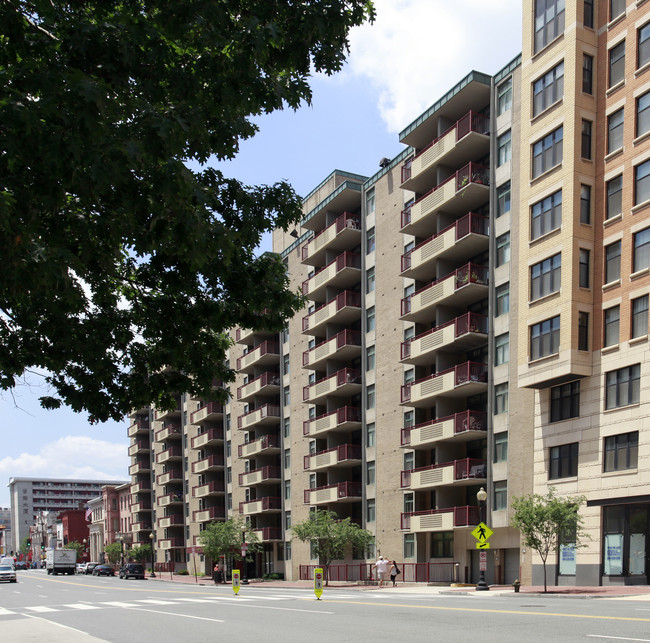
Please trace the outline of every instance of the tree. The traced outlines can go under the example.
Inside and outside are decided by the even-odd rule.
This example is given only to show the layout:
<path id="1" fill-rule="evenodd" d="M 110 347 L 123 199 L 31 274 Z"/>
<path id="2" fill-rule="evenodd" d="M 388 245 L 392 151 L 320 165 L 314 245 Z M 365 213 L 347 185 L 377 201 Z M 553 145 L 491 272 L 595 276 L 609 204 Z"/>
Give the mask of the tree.
<path id="1" fill-rule="evenodd" d="M 84 547 L 83 543 L 80 543 L 76 541 L 71 541 L 73 542 L 69 542 L 65 545 L 65 549 L 74 549 L 76 552 L 77 556 L 77 560 L 79 560 L 80 554 L 84 551 Z"/>
<path id="2" fill-rule="evenodd" d="M 122 542 L 115 542 L 105 545 L 104 551 L 108 560 L 109 564 L 116 564 L 121 561 L 122 553 Z"/>
<path id="3" fill-rule="evenodd" d="M 199 536 L 199 540 L 206 556 L 215 562 L 225 556 L 229 556 L 236 560 L 241 560 L 242 535 L 245 534 L 248 551 L 247 560 L 249 555 L 261 550 L 262 546 L 254 532 L 246 522 L 243 516 L 236 516 L 225 521 L 209 523 Z"/>
<path id="4" fill-rule="evenodd" d="M 302 296 L 292 291 L 280 257 L 271 253 L 255 256 L 262 234 L 275 228 L 286 229 L 300 218 L 300 199 L 286 182 L 251 188 L 204 164 L 234 158 L 241 142 L 258 131 L 251 118 L 287 107 L 295 109 L 312 98 L 307 79 L 313 71 L 331 74 L 341 69 L 347 53 L 349 29 L 375 17 L 369 0 L 313 0 L 309 2 L 238 0 L 198 0 L 169 3 L 165 0 L 86 0 L 77 4 L 42 0 L 8 0 L 0 4 L 0 231 L 4 240 L 0 282 L 0 389 L 11 390 L 32 367 L 44 372 L 52 393 L 40 399 L 46 409 L 68 404 L 74 411 L 88 411 L 91 422 L 116 418 L 149 404 L 171 409 L 180 390 L 205 399 L 223 401 L 234 375 L 225 362 L 229 328 L 279 331 L 303 303 Z"/>
<path id="5" fill-rule="evenodd" d="M 29 536 L 22 538 L 17 554 L 21 554 L 26 555 L 28 554 L 31 548 L 31 541 Z"/>
<path id="6" fill-rule="evenodd" d="M 311 544 L 313 555 L 318 557 L 319 565 L 323 568 L 327 586 L 329 582 L 329 567 L 332 561 L 344 558 L 346 554 L 354 550 L 365 552 L 374 541 L 374 534 L 360 527 L 348 517 L 340 520 L 335 512 L 324 510 L 317 510 L 310 513 L 310 517 L 303 522 L 292 526 L 292 531 L 295 538 Z"/>
<path id="7" fill-rule="evenodd" d="M 542 560 L 544 577 L 544 592 L 547 593 L 547 581 L 546 564 L 550 551 L 559 552 L 560 546 L 569 544 L 578 547 L 584 546 L 583 542 L 588 536 L 583 529 L 583 519 L 579 512 L 580 507 L 587 499 L 583 496 L 561 498 L 555 497 L 555 489 L 550 487 L 546 496 L 534 494 L 513 498 L 512 504 L 514 515 L 511 522 L 512 526 L 520 531 L 524 545 L 536 551 Z"/>
<path id="8" fill-rule="evenodd" d="M 151 560 L 151 547 L 148 543 L 144 545 L 138 545 L 133 547 L 127 551 L 127 555 L 130 559 L 134 560 L 139 563 L 145 564 Z"/>

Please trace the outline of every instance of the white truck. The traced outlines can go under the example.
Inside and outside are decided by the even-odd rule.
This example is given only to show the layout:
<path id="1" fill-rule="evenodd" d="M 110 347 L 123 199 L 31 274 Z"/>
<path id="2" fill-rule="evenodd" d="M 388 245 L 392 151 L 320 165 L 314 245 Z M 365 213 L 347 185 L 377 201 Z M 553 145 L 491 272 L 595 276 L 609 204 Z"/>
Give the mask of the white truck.
<path id="1" fill-rule="evenodd" d="M 65 574 L 75 574 L 77 552 L 73 549 L 48 549 L 46 553 L 46 564 L 47 574 L 52 574 L 56 575 L 60 573 Z"/>

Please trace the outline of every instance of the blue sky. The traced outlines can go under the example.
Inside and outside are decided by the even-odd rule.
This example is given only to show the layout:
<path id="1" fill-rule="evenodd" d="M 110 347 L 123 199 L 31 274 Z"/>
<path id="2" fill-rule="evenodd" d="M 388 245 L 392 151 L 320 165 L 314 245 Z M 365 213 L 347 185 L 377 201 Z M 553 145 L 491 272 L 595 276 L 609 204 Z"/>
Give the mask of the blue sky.
<path id="1" fill-rule="evenodd" d="M 268 184 L 287 179 L 300 195 L 306 195 L 335 168 L 369 176 L 378 171 L 381 157 L 392 158 L 402 150 L 397 134 L 471 70 L 495 74 L 521 51 L 521 0 L 456 0 L 452 3 L 441 0 L 375 0 L 378 16 L 376 23 L 352 31 L 350 59 L 343 72 L 333 77 L 316 76 L 312 80 L 313 102 L 296 112 L 284 111 L 259 118 L 260 134 L 242 144 L 239 156 L 221 169 L 249 184 Z M 0 394 L 0 506 L 10 506 L 7 486 L 10 476 L 79 478 L 128 480 L 128 420 L 89 426 L 86 416 L 66 410 L 43 411 L 37 398 L 45 393 L 39 378 L 31 376 L 29 384 Z"/>

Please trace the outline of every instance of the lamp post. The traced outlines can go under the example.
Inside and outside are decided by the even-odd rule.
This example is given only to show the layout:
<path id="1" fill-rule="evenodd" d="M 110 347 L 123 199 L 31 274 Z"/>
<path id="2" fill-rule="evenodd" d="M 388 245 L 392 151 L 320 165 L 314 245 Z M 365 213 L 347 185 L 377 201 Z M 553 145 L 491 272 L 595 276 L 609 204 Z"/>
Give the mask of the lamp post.
<path id="1" fill-rule="evenodd" d="M 152 570 L 150 576 L 150 578 L 154 578 L 156 577 L 154 567 L 154 536 L 153 532 L 150 532 L 149 536 L 151 544 L 151 560 Z"/>
<path id="2" fill-rule="evenodd" d="M 124 552 L 123 548 L 124 540 L 124 535 L 118 532 L 116 532 L 116 538 L 120 543 L 120 549 L 121 567 L 125 566 L 124 565 Z"/>
<path id="3" fill-rule="evenodd" d="M 479 504 L 480 514 L 480 519 L 481 523 L 485 524 L 485 505 L 487 498 L 487 493 L 482 486 L 477 493 L 477 499 Z M 476 591 L 489 591 L 489 587 L 485 579 L 485 572 L 482 565 L 480 565 L 480 578 L 478 583 L 476 587 Z"/>
<path id="4" fill-rule="evenodd" d="M 88 562 L 87 559 L 87 540 L 85 537 L 83 540 L 83 562 Z"/>
<path id="5" fill-rule="evenodd" d="M 242 530 L 242 544 L 241 548 L 242 560 L 242 575 L 241 584 L 246 585 L 248 584 L 246 569 L 247 565 L 246 561 L 246 557 L 248 548 L 246 541 L 246 532 Z"/>

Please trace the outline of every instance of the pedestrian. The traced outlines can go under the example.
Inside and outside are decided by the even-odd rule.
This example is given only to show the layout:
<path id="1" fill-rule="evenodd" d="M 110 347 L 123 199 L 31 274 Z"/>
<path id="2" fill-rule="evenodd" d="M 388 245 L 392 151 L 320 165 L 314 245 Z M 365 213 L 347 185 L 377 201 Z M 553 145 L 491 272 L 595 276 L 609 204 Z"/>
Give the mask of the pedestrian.
<path id="1" fill-rule="evenodd" d="M 396 578 L 401 572 L 395 560 L 393 560 L 389 571 L 391 582 L 392 580 L 392 586 L 395 587 L 396 585 Z"/>
<path id="2" fill-rule="evenodd" d="M 377 572 L 377 576 L 379 580 L 379 587 L 381 588 L 385 579 L 389 561 L 380 555 L 379 559 L 377 561 L 374 566 Z"/>
<path id="3" fill-rule="evenodd" d="M 215 585 L 219 582 L 220 582 L 219 578 L 220 570 L 218 562 L 214 564 L 213 573 L 213 580 L 215 584 Z"/>

